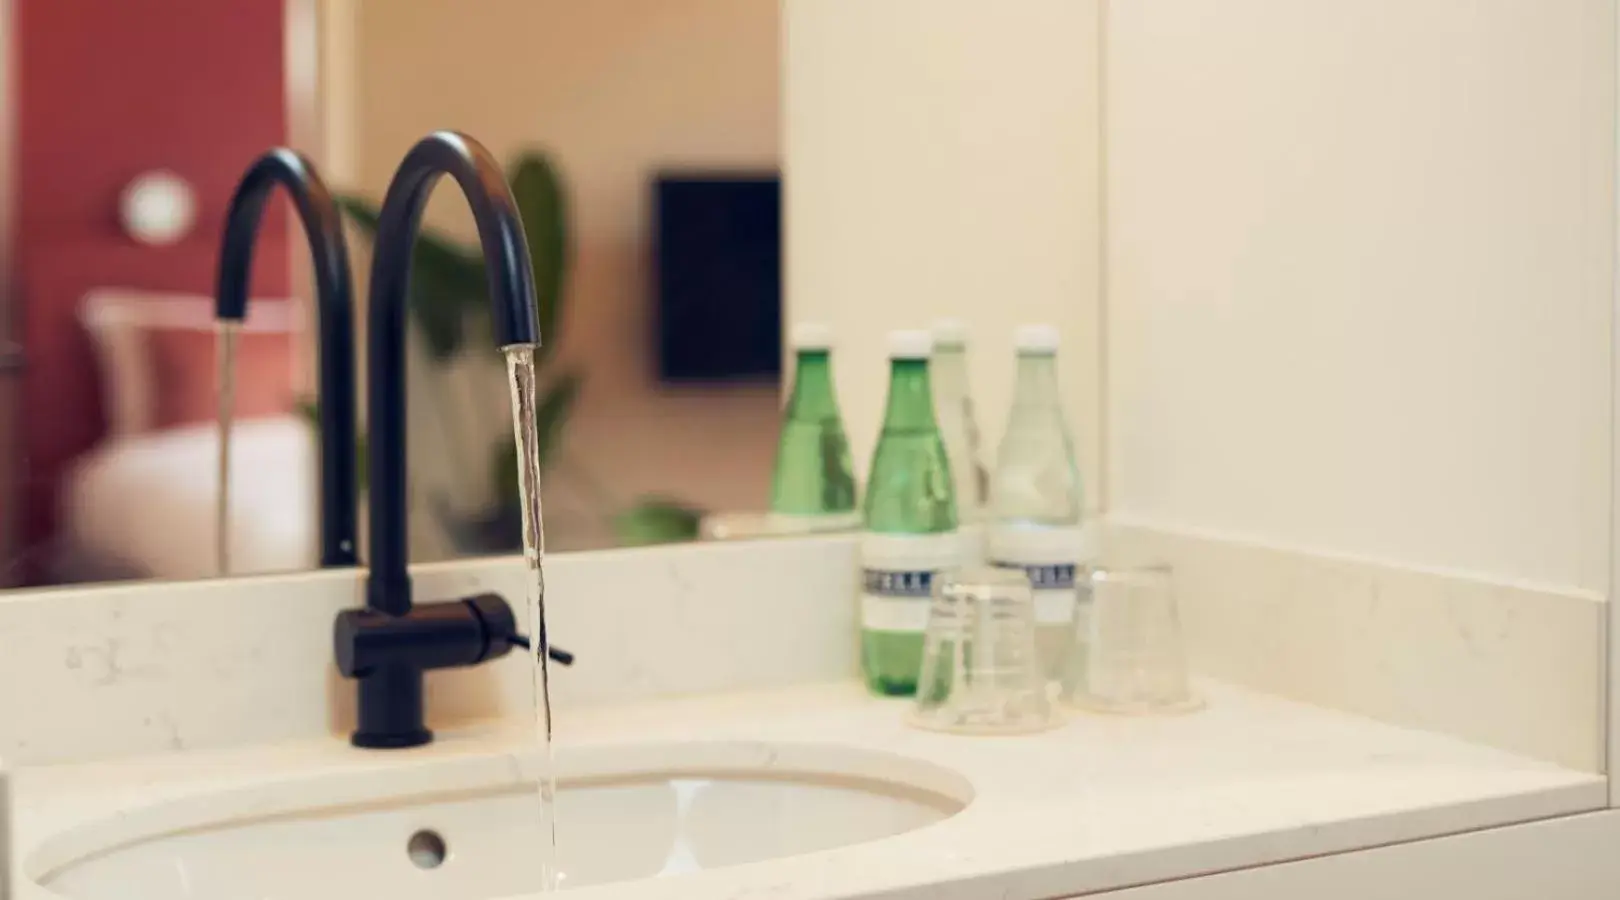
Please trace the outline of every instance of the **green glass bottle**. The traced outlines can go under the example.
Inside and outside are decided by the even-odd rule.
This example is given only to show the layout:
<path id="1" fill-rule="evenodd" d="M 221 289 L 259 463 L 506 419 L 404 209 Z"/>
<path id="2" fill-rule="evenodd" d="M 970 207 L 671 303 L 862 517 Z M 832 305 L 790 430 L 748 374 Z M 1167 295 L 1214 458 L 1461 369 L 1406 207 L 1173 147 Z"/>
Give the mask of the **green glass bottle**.
<path id="1" fill-rule="evenodd" d="M 875 694 L 907 697 L 916 691 L 933 582 L 942 572 L 959 566 L 962 547 L 957 535 L 957 513 L 952 476 L 935 415 L 929 372 L 930 335 L 921 331 L 899 331 L 889 335 L 891 371 L 885 419 L 874 456 L 864 504 L 861 548 L 862 580 L 862 664 L 867 685 Z"/>
<path id="2" fill-rule="evenodd" d="M 859 519 L 856 510 L 857 488 L 850 451 L 836 399 L 831 367 L 831 332 L 824 326 L 806 323 L 795 326 L 790 339 L 797 355 L 792 391 L 785 408 L 775 463 L 769 509 L 776 526 L 784 530 L 826 530 L 857 525 Z"/>

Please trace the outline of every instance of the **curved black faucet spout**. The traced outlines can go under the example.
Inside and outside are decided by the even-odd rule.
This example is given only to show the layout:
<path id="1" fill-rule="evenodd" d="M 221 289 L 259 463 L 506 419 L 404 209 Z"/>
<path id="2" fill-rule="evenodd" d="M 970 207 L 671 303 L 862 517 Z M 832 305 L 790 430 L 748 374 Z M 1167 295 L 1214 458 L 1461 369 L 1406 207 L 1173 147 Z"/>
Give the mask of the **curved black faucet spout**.
<path id="1" fill-rule="evenodd" d="M 405 157 L 386 193 L 377 230 L 369 298 L 368 387 L 370 442 L 370 570 L 366 587 L 366 609 L 341 612 L 335 628 L 335 652 L 341 672 L 359 681 L 358 727 L 351 740 L 360 747 L 406 748 L 431 741 L 423 709 L 423 671 L 428 669 L 473 665 L 508 653 L 516 638 L 515 618 L 505 601 L 493 595 L 414 606 L 407 564 L 407 528 L 405 349 L 410 264 L 424 206 L 438 178 L 448 174 L 459 184 L 471 207 L 481 240 L 493 310 L 494 336 L 502 346 L 539 344 L 532 270 L 519 214 L 502 171 L 488 152 L 473 139 L 454 132 L 438 132 L 420 141 Z"/>
<path id="2" fill-rule="evenodd" d="M 254 244 L 267 200 L 278 183 L 289 193 L 308 237 L 317 295 L 320 432 L 320 564 L 325 567 L 355 566 L 357 559 L 356 427 L 352 295 L 349 260 L 338 207 L 310 161 L 294 151 L 279 147 L 265 153 L 247 170 L 229 204 L 217 275 L 216 318 L 240 322 L 246 319 Z"/>
<path id="3" fill-rule="evenodd" d="M 483 250 L 496 339 L 502 346 L 539 343 L 533 276 L 519 213 L 500 167 L 486 149 L 465 134 L 439 131 L 418 142 L 403 160 L 386 193 L 375 240 L 368 313 L 368 410 L 370 433 L 370 575 L 366 597 L 371 608 L 396 615 L 410 611 L 412 599 L 407 567 L 405 346 L 410 262 L 423 210 L 437 179 L 448 174 L 459 184 L 471 207 Z"/>

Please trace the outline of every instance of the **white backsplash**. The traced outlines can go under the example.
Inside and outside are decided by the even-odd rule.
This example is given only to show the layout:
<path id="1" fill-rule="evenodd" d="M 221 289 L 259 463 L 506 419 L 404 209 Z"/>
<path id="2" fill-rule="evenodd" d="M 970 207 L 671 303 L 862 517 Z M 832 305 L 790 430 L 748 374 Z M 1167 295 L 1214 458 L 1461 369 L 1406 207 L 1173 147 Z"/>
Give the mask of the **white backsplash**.
<path id="1" fill-rule="evenodd" d="M 1605 652 L 1608 605 L 1603 597 L 1584 590 L 1506 584 L 1181 531 L 1127 526 L 1114 519 L 1108 548 L 1127 558 L 1169 562 L 1174 568 L 1193 667 L 1203 674 L 1289 698 L 1356 713 L 1390 723 L 1439 732 L 1585 771 L 1605 770 Z"/>
<path id="2" fill-rule="evenodd" d="M 1514 587 L 1162 530 L 1128 528 L 1109 547 L 1175 565 L 1193 666 L 1205 674 L 1282 696 L 1459 737 L 1588 771 L 1602 771 L 1605 601 L 1583 593 Z M 0 594 L 0 684 L 10 697 L 0 729 L 0 756 L 15 764 L 76 761 L 347 734 L 353 720 L 354 688 L 332 665 L 331 628 L 336 611 L 361 602 L 363 572 L 349 570 L 229 580 L 60 589 Z M 854 535 L 560 554 L 546 562 L 551 640 L 578 655 L 575 667 L 554 669 L 553 687 L 562 729 L 570 709 L 703 693 L 779 687 L 851 678 L 857 673 Z M 530 715 L 528 660 L 516 652 L 489 666 L 428 674 L 429 724 L 441 729 L 493 717 Z M 494 590 L 509 598 L 521 618 L 524 571 L 517 557 L 418 566 L 414 596 L 423 602 Z"/>
<path id="3" fill-rule="evenodd" d="M 0 725 L 0 756 L 15 764 L 92 760 L 139 754 L 346 734 L 353 723 L 354 685 L 338 676 L 332 661 L 332 619 L 338 610 L 361 602 L 364 572 L 351 570 L 181 583 L 144 583 L 0 594 L 0 674 L 9 715 Z M 559 554 L 545 563 L 550 639 L 578 656 L 573 668 L 554 667 L 553 690 L 558 708 L 669 696 L 842 679 L 856 672 L 853 539 L 833 537 Z M 517 651 L 490 665 L 427 675 L 430 727 L 445 728 L 475 719 L 530 713 L 531 693 L 526 657 Z M 524 570 L 517 556 L 416 567 L 415 598 L 423 602 L 494 590 L 510 599 L 522 622 Z"/>

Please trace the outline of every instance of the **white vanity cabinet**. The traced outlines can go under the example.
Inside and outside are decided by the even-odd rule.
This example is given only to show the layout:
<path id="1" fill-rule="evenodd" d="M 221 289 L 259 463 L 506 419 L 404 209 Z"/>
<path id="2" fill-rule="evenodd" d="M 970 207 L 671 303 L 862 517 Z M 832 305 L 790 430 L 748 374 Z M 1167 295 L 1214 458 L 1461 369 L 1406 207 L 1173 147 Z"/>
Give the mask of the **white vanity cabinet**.
<path id="1" fill-rule="evenodd" d="M 1617 896 L 1620 886 L 1620 811 L 1613 810 L 1526 824 L 1139 887 L 1091 896 L 1117 900 L 1432 900 L 1597 900 Z"/>

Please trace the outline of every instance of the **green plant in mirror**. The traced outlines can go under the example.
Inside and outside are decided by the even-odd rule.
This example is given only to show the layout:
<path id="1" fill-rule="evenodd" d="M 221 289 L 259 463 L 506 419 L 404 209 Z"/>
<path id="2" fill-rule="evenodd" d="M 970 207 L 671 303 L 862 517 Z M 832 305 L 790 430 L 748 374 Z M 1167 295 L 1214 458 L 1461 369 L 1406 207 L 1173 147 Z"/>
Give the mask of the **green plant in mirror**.
<path id="1" fill-rule="evenodd" d="M 508 167 L 507 178 L 521 218 L 534 273 L 538 322 L 545 343 L 535 352 L 542 390 L 536 411 L 540 463 L 543 471 L 568 463 L 563 449 L 566 427 L 584 383 L 584 374 L 553 359 L 563 321 L 571 253 L 567 191 L 552 158 L 541 150 L 530 150 L 519 153 Z M 413 323 L 431 364 L 441 368 L 470 355 L 483 355 L 499 366 L 500 352 L 491 339 L 484 263 L 478 248 L 461 243 L 439 231 L 424 227 L 414 247 L 407 302 Z M 435 504 L 442 525 L 463 552 L 491 552 L 519 548 L 521 537 L 515 447 L 510 437 L 491 446 L 485 464 L 496 505 L 471 519 L 451 513 L 444 502 Z M 687 540 L 697 537 L 700 509 L 665 496 L 646 496 L 625 505 L 596 489 L 597 510 L 621 543 L 636 544 Z M 356 195 L 339 196 L 339 208 L 369 236 L 375 236 L 380 210 L 376 203 Z M 318 422 L 315 405 L 304 402 L 299 409 L 313 422 Z M 367 485 L 362 433 L 360 484 Z M 594 486 L 587 473 L 577 473 Z"/>
<path id="2" fill-rule="evenodd" d="M 614 532 L 623 543 L 632 545 L 663 543 L 687 538 L 674 536 L 697 535 L 701 522 L 701 512 L 680 500 L 651 494 L 642 498 L 632 507 L 613 516 Z"/>

